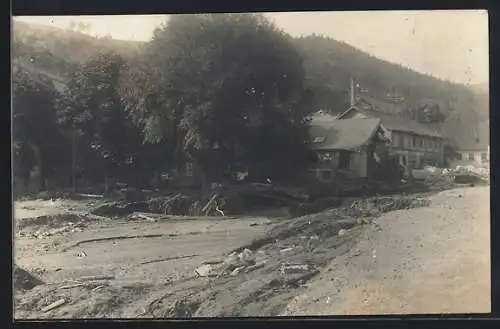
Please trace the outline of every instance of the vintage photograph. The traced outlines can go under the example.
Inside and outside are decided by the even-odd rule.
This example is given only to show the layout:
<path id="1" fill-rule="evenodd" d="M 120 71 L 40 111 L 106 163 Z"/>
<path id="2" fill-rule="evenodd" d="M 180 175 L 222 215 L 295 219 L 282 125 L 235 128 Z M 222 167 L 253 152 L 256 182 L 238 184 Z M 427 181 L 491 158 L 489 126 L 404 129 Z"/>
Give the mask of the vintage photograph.
<path id="1" fill-rule="evenodd" d="M 12 16 L 11 57 L 12 73 L 13 313 L 15 319 L 152 319 L 218 317 L 490 313 L 490 231 L 489 56 L 488 12 L 484 10 L 431 10 L 425 11 L 364 11 L 95 16 Z"/>

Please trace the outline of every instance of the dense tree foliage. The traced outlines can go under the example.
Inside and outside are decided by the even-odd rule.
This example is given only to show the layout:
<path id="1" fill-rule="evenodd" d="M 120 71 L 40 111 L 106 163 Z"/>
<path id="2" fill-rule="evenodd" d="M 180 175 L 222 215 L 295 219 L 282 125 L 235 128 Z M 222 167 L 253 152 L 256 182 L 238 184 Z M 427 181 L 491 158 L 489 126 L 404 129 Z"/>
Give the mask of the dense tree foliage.
<path id="1" fill-rule="evenodd" d="M 96 38 L 77 32 L 14 22 L 13 65 L 13 105 L 14 169 L 17 176 L 27 178 L 34 167 L 40 167 L 44 178 L 71 177 L 73 148 L 79 173 L 100 182 L 107 172 L 117 178 L 146 180 L 155 173 L 172 169 L 185 170 L 187 162 L 194 163 L 205 182 L 225 179 L 224 174 L 246 168 L 259 180 L 270 177 L 274 180 L 287 179 L 307 164 L 308 115 L 319 108 L 337 113 L 347 108 L 349 83 L 353 76 L 360 85 L 360 96 L 376 107 L 388 107 L 439 130 L 447 137 L 455 139 L 477 138 L 478 132 L 475 122 L 483 122 L 488 119 L 488 96 L 479 89 L 473 92 L 468 88 L 411 71 L 407 68 L 379 60 L 344 43 L 320 36 L 293 38 L 277 28 L 262 15 L 250 14 L 173 15 L 168 23 L 155 31 L 153 39 L 148 44 Z M 401 102 L 390 104 L 384 100 L 389 92 L 403 96 Z"/>
<path id="2" fill-rule="evenodd" d="M 75 140 L 77 159 L 77 163 L 81 168 L 85 168 L 88 176 L 92 173 L 98 176 L 93 178 L 98 179 L 99 175 L 111 172 L 118 173 L 132 161 L 137 145 L 138 138 L 134 126 L 128 118 L 124 110 L 118 90 L 120 75 L 125 64 L 124 60 L 118 55 L 110 53 L 100 55 L 81 66 L 79 70 L 75 71 L 67 86 L 66 91 L 58 102 L 58 118 L 62 128 Z"/>
<path id="3" fill-rule="evenodd" d="M 13 68 L 12 85 L 12 110 L 14 150 L 14 171 L 17 176 L 24 179 L 28 178 L 30 171 L 36 167 L 40 168 L 42 183 L 56 172 L 55 171 L 65 165 L 64 151 L 67 146 L 64 139 L 57 128 L 54 107 L 56 95 L 54 88 L 50 80 L 45 79 L 41 76 L 34 75 L 15 64 Z"/>
<path id="4" fill-rule="evenodd" d="M 193 160 L 202 174 L 217 178 L 226 168 L 240 164 L 252 168 L 256 173 L 259 168 L 267 168 L 266 175 L 277 175 L 293 168 L 282 167 L 291 163 L 297 164 L 307 138 L 306 119 L 310 109 L 308 96 L 303 85 L 304 73 L 299 56 L 296 52 L 289 36 L 278 30 L 261 15 L 247 14 L 222 15 L 217 14 L 203 15 L 186 15 L 172 17 L 166 26 L 156 31 L 152 41 L 147 45 L 141 61 L 133 64 L 123 87 L 124 98 L 128 100 L 128 110 L 136 114 L 136 121 L 143 127 L 147 141 L 152 142 L 166 141 L 173 148 L 177 160 L 181 155 Z M 297 152 L 289 152 L 292 148 Z"/>

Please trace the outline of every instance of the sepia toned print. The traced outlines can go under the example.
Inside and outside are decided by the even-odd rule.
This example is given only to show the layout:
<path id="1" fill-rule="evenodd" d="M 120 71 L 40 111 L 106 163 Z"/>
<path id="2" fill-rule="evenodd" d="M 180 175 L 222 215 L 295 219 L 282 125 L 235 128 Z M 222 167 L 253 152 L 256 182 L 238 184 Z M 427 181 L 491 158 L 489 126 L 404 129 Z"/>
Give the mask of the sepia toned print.
<path id="1" fill-rule="evenodd" d="M 486 11 L 370 11 L 362 12 L 313 12 L 165 15 L 13 17 L 12 43 L 13 252 L 14 317 L 18 319 L 162 318 L 470 313 L 490 313 L 489 112 L 488 16 Z"/>

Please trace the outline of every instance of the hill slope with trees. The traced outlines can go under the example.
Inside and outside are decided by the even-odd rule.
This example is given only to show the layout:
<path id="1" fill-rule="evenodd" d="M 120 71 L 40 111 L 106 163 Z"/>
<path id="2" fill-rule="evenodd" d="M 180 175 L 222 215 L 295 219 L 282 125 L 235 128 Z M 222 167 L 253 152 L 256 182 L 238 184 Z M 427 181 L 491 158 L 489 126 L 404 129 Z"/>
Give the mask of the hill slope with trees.
<path id="1" fill-rule="evenodd" d="M 246 167 L 265 168 L 279 176 L 285 164 L 298 163 L 298 159 L 282 157 L 274 150 L 292 148 L 298 153 L 307 137 L 306 116 L 318 109 L 339 113 L 347 108 L 350 79 L 356 77 L 358 94 L 379 109 L 393 112 L 397 115 L 415 117 L 437 129 L 460 144 L 472 145 L 478 140 L 489 142 L 487 88 L 483 86 L 468 87 L 437 79 L 376 58 L 342 42 L 320 36 L 292 38 L 259 15 L 189 15 L 173 19 L 155 32 L 153 40 L 144 43 L 92 37 L 84 33 L 85 27 L 69 30 L 15 21 L 13 25 L 13 66 L 17 70 L 13 84 L 18 106 L 14 107 L 20 136 L 14 136 L 19 156 L 29 160 L 31 164 L 18 170 L 26 177 L 33 162 L 46 162 L 59 147 L 66 149 L 76 134 L 79 140 L 92 141 L 93 148 L 78 151 L 88 159 L 106 172 L 122 172 L 125 177 L 132 167 L 147 167 L 147 162 L 139 163 L 137 159 L 156 159 L 162 149 L 162 161 L 171 164 L 187 157 L 206 168 L 220 165 L 212 155 L 214 146 L 229 167 L 244 163 Z M 41 116 L 51 131 L 60 130 L 59 134 L 46 141 L 29 135 L 20 135 L 22 131 L 30 132 L 30 122 L 20 118 L 36 115 L 36 104 L 44 110 Z M 77 111 L 82 125 L 93 127 L 79 132 L 70 120 Z M 117 140 L 111 131 L 120 128 L 127 138 Z M 40 150 L 47 153 L 46 159 L 38 154 Z M 67 167 L 67 160 L 61 160 L 61 167 Z M 265 148 L 254 143 L 261 139 Z M 137 164 L 126 163 L 135 157 Z M 65 144 L 56 146 L 58 140 Z"/>

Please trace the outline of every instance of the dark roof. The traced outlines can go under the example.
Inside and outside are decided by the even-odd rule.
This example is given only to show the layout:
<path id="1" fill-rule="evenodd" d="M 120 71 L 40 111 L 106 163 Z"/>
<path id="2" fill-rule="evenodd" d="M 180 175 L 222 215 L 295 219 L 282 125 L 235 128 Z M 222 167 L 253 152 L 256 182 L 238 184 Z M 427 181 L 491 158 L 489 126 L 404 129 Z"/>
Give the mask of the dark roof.
<path id="1" fill-rule="evenodd" d="M 312 118 L 310 129 L 311 142 L 315 140 L 320 142 L 311 143 L 311 148 L 314 150 L 352 150 L 367 144 L 375 134 L 380 126 L 380 119 L 376 118 L 358 119 L 351 119 L 337 120 L 333 118 L 329 120 L 325 118 Z"/>
<path id="2" fill-rule="evenodd" d="M 358 107 L 354 106 L 345 111 L 337 117 L 340 119 L 348 113 L 353 110 L 355 110 L 365 114 L 368 116 L 378 118 L 381 120 L 381 124 L 386 128 L 393 131 L 411 132 L 411 133 L 419 135 L 442 138 L 438 132 L 426 127 L 422 124 L 414 120 L 409 119 L 402 117 L 398 115 L 390 114 L 374 110 L 365 110 Z"/>

